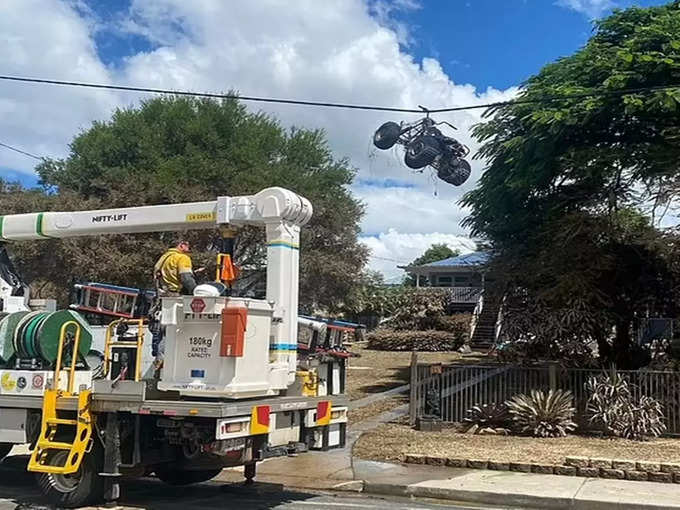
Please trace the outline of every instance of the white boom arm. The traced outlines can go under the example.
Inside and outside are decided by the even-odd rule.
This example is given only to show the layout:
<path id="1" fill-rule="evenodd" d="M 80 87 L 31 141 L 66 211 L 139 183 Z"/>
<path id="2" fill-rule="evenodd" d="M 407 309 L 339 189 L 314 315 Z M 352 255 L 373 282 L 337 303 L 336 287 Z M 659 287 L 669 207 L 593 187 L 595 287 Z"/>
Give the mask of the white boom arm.
<path id="1" fill-rule="evenodd" d="M 282 363 L 287 362 L 289 369 L 289 380 L 295 376 L 296 364 L 298 299 L 299 288 L 299 239 L 300 227 L 306 224 L 312 216 L 312 206 L 308 200 L 286 189 L 274 187 L 265 189 L 252 196 L 218 197 L 215 201 L 70 212 L 45 212 L 0 216 L 0 240 L 17 241 L 109 234 L 152 232 L 212 228 L 222 224 L 238 225 L 260 225 L 265 227 L 267 243 L 267 301 L 274 303 L 276 321 L 274 325 L 271 346 L 273 361 Z"/>
<path id="2" fill-rule="evenodd" d="M 214 201 L 135 207 L 125 207 L 112 209 L 70 212 L 43 212 L 0 216 L 0 239 L 12 241 L 32 240 L 48 238 L 63 238 L 90 235 L 171 231 L 211 228 L 219 224 L 229 224 L 233 225 L 283 223 L 299 226 L 305 225 L 312 215 L 312 207 L 308 200 L 290 191 L 280 188 L 268 188 L 253 196 L 219 197 Z"/>

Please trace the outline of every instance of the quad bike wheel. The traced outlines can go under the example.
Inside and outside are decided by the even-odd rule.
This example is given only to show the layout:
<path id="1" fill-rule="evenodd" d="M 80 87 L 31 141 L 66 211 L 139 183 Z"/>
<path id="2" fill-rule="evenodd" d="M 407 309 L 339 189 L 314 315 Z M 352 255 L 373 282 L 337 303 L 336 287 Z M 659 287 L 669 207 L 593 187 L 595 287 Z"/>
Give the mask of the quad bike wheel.
<path id="1" fill-rule="evenodd" d="M 440 146 L 438 140 L 432 136 L 425 135 L 418 137 L 407 145 L 404 160 L 406 165 L 410 168 L 415 169 L 419 169 L 431 164 L 440 153 Z"/>
<path id="2" fill-rule="evenodd" d="M 171 467 L 157 467 L 154 471 L 157 477 L 166 484 L 176 486 L 188 485 L 202 482 L 210 480 L 218 475 L 222 470 L 222 468 L 218 468 L 201 470 L 185 470 L 175 469 Z"/>
<path id="3" fill-rule="evenodd" d="M 386 122 L 378 128 L 374 134 L 373 142 L 376 147 L 383 150 L 389 149 L 395 145 L 401 134 L 401 129 L 400 125 L 394 122 Z"/>
<path id="4" fill-rule="evenodd" d="M 50 503 L 62 508 L 74 508 L 99 503 L 104 495 L 104 480 L 99 474 L 103 466 L 103 459 L 102 450 L 98 445 L 94 445 L 91 452 L 85 455 L 77 472 L 69 475 L 40 473 L 37 477 L 40 489 Z M 64 464 L 69 451 L 63 450 L 53 452 L 48 460 L 49 464 L 60 465 Z"/>
<path id="5" fill-rule="evenodd" d="M 460 186 L 469 178 L 471 171 L 471 166 L 467 161 L 461 158 L 453 158 L 438 169 L 437 176 L 444 181 L 455 186 Z"/>

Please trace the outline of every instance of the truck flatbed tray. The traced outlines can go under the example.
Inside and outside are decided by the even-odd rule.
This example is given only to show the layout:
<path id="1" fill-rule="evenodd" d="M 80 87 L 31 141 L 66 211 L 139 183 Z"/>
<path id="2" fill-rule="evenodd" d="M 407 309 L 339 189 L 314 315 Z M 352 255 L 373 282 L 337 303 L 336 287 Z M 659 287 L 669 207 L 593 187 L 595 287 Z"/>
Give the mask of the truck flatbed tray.
<path id="1" fill-rule="evenodd" d="M 154 391 L 143 382 L 122 381 L 112 388 L 109 381 L 96 381 L 93 393 L 92 412 L 129 412 L 133 414 L 149 414 L 171 416 L 186 416 L 216 418 L 224 418 L 251 414 L 253 406 L 269 406 L 272 413 L 315 408 L 320 401 L 331 401 L 333 407 L 343 407 L 348 405 L 347 395 L 333 395 L 313 397 L 297 396 L 279 396 L 223 401 L 203 399 L 178 399 L 175 393 Z M 0 407 L 35 409 L 41 409 L 43 404 L 43 396 L 0 395 Z M 76 399 L 61 399 L 58 408 L 66 410 L 76 410 Z"/>

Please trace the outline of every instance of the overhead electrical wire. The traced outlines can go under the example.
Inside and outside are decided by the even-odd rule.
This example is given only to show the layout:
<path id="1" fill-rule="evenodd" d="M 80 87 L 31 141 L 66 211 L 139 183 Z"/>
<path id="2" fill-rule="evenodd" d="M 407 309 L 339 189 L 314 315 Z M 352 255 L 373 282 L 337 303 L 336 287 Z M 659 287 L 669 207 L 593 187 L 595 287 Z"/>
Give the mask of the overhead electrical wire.
<path id="1" fill-rule="evenodd" d="M 375 259 L 387 261 L 400 263 L 405 264 L 409 264 L 409 262 L 401 260 L 390 258 L 373 255 L 368 255 L 369 258 L 373 258 Z"/>
<path id="2" fill-rule="evenodd" d="M 43 161 L 45 158 L 23 150 L 11 145 L 0 142 L 0 146 L 1 146 L 10 150 L 21 154 L 35 159 Z"/>
<path id="3" fill-rule="evenodd" d="M 611 90 L 602 90 L 571 94 L 559 94 L 535 98 L 524 98 L 480 104 L 431 109 L 420 107 L 416 109 L 383 106 L 314 101 L 252 96 L 233 94 L 202 92 L 145 87 L 104 84 L 17 76 L 0 75 L 0 80 L 8 81 L 100 89 L 199 97 L 226 99 L 236 99 L 242 101 L 334 108 L 375 111 L 384 111 L 404 113 L 441 113 L 498 107 L 507 105 L 547 103 L 571 99 L 583 99 L 591 97 L 599 97 L 620 96 L 665 90 L 680 89 L 680 85 L 663 85 Z"/>

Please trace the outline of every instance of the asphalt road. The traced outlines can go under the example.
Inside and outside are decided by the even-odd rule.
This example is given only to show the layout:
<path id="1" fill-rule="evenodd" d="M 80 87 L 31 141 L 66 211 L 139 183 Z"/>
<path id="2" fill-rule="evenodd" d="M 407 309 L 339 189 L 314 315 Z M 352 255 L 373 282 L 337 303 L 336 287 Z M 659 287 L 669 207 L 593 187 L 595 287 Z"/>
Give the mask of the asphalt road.
<path id="1" fill-rule="evenodd" d="M 263 509 L 308 510 L 324 509 L 331 510 L 432 510 L 446 508 L 462 510 L 478 510 L 483 507 L 459 506 L 450 504 L 395 498 L 370 497 L 356 494 L 312 492 L 300 492 L 285 490 L 279 485 L 267 484 L 257 484 L 251 489 L 238 484 L 212 482 L 182 487 L 171 487 L 151 477 L 126 481 L 121 487 L 122 495 L 120 503 L 125 509 L 202 510 L 213 510 L 217 508 L 247 510 Z M 0 510 L 43 510 L 51 507 L 40 494 L 30 473 L 4 465 L 0 471 Z"/>

